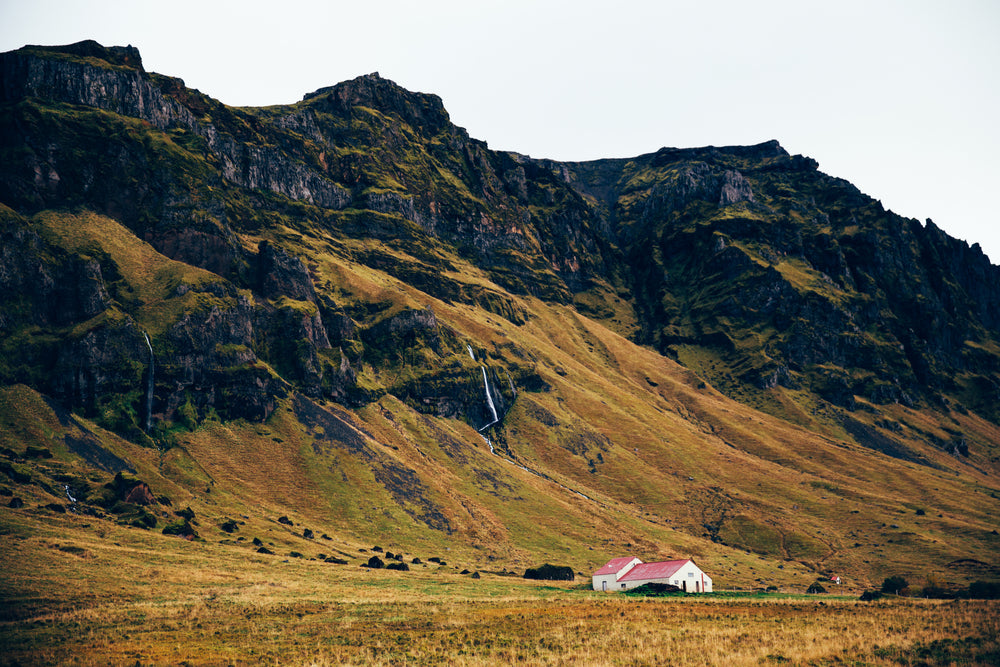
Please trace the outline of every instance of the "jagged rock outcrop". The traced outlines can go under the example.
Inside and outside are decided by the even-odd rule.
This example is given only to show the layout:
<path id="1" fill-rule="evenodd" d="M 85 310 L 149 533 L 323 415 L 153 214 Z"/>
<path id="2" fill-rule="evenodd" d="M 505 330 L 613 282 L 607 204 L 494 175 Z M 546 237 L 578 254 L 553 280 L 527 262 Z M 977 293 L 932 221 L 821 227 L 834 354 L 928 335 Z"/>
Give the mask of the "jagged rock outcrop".
<path id="1" fill-rule="evenodd" d="M 619 230 L 619 242 L 633 269 L 631 281 L 642 326 L 640 337 L 670 355 L 689 345 L 712 351 L 731 374 L 756 387 L 808 386 L 838 404 L 853 407 L 855 394 L 876 403 L 897 402 L 911 404 L 920 397 L 935 401 L 940 392 L 956 392 L 955 372 L 995 373 L 971 344 L 987 331 L 996 331 L 995 315 L 983 312 L 984 304 L 996 304 L 1000 268 L 990 265 L 980 251 L 947 237 L 931 223 L 924 226 L 893 214 L 846 182 L 822 174 L 814 161 L 785 153 L 774 141 L 754 147 L 665 150 L 629 161 L 603 161 L 598 165 L 567 165 L 560 170 L 564 179 L 582 192 L 601 197 Z M 737 340 L 752 331 L 767 345 L 748 348 Z M 843 369 L 834 382 L 821 367 L 831 364 Z M 712 378 L 725 390 L 732 383 L 721 374 Z M 953 264 L 959 255 L 966 259 L 966 269 Z"/>
<path id="2" fill-rule="evenodd" d="M 29 323 L 41 326 L 62 326 L 96 316 L 107 308 L 109 300 L 99 261 L 69 254 L 43 241 L 37 233 L 11 220 L 6 224 L 0 223 L 0 295 L 0 304 L 0 333 L 13 331 L 17 326 Z"/>

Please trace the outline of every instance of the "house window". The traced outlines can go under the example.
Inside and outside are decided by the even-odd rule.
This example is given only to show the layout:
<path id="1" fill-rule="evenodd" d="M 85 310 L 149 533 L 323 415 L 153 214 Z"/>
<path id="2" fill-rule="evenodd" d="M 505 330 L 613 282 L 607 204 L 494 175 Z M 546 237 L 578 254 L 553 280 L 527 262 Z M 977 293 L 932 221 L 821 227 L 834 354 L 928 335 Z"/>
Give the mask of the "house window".
<path id="1" fill-rule="evenodd" d="M 626 588 L 626 584 L 623 583 L 621 586 L 622 589 L 625 589 Z"/>
<path id="2" fill-rule="evenodd" d="M 693 578 L 695 576 L 694 573 L 695 572 L 689 572 L 687 575 L 688 577 Z"/>

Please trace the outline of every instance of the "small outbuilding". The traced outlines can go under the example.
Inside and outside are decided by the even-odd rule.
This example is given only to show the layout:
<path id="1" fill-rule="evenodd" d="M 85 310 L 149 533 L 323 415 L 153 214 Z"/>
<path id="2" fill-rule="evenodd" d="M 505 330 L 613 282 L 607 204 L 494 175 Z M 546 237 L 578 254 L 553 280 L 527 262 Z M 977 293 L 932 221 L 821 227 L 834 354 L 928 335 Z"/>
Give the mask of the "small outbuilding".
<path id="1" fill-rule="evenodd" d="M 712 579 L 690 559 L 645 563 L 635 557 L 626 556 L 610 560 L 592 575 L 593 590 L 606 591 L 626 590 L 650 583 L 657 583 L 674 585 L 684 591 L 693 593 L 712 592 Z"/>

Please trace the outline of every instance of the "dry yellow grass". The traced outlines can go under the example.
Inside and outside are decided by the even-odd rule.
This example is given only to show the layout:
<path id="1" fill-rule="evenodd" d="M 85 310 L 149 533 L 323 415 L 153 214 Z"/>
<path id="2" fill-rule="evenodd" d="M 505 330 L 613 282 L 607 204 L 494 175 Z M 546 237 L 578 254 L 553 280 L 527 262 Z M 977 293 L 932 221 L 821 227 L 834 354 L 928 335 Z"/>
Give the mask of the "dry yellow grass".
<path id="1" fill-rule="evenodd" d="M 230 540 L 192 542 L 82 517 L 2 508 L 0 640 L 3 662 L 11 664 L 146 665 L 433 665 L 752 665 L 783 664 L 828 665 L 991 665 L 1000 659 L 1000 601 L 935 601 L 901 598 L 868 603 L 837 596 L 693 596 L 664 599 L 639 599 L 590 591 L 586 583 L 534 582 L 484 571 L 481 580 L 457 573 L 461 564 L 413 566 L 410 572 L 370 571 L 358 566 L 368 554 L 360 554 L 348 565 L 259 554 Z M 318 542 L 308 556 L 326 545 Z"/>
<path id="2" fill-rule="evenodd" d="M 640 600 L 593 592 L 580 585 L 549 585 L 487 574 L 480 581 L 444 571 L 372 572 L 350 565 L 246 556 L 216 544 L 169 541 L 137 531 L 116 528 L 103 540 L 70 539 L 83 553 L 64 552 L 68 540 L 51 537 L 17 537 L 5 540 L 2 557 L 12 566 L 3 583 L 4 610 L 0 628 L 5 660 L 25 664 L 105 664 L 484 665 L 507 664 L 576 665 L 663 665 L 858 664 L 873 665 L 994 664 L 1000 653 L 1000 605 L 996 602 L 939 602 L 902 599 L 868 604 L 841 598 L 699 598 Z"/>

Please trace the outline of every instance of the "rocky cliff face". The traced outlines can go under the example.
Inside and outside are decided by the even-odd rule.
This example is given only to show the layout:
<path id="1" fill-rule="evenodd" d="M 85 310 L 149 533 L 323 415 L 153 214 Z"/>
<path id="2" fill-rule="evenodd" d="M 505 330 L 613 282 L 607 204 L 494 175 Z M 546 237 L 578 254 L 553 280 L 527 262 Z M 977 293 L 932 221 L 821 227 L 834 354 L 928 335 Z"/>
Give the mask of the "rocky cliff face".
<path id="1" fill-rule="evenodd" d="M 972 385 L 994 385 L 996 364 L 981 349 L 996 339 L 995 316 L 1000 272 L 979 249 L 947 237 L 929 220 L 925 226 L 894 214 L 847 183 L 818 172 L 816 162 L 788 154 L 773 142 L 754 147 L 718 149 L 664 150 L 626 162 L 604 163 L 599 172 L 590 165 L 556 165 L 580 192 L 598 194 L 607 204 L 607 215 L 614 220 L 618 243 L 635 270 L 630 277 L 643 328 L 639 339 L 684 362 L 700 358 L 697 370 L 735 396 L 741 385 L 805 387 L 842 406 L 855 408 L 855 396 L 877 404 L 973 396 Z M 972 401 L 997 418 L 986 397 Z"/>
<path id="2" fill-rule="evenodd" d="M 5 381 L 26 380 L 91 411 L 114 386 L 136 405 L 142 392 L 144 304 L 152 298 L 185 301 L 151 336 L 161 370 L 155 384 L 155 412 L 168 420 L 190 402 L 198 412 L 265 419 L 286 387 L 356 406 L 391 391 L 428 410 L 480 421 L 476 364 L 405 380 L 360 382 L 357 372 L 367 364 L 377 376 L 415 363 L 389 347 L 447 357 L 464 347 L 435 317 L 345 295 L 350 290 L 316 282 L 323 260 L 309 248 L 313 242 L 393 277 L 435 298 L 482 308 L 521 326 L 528 316 L 511 295 L 532 295 L 556 304 L 587 303 L 590 316 L 634 318 L 634 339 L 677 359 L 732 396 L 781 387 L 807 389 L 835 404 L 854 409 L 857 402 L 958 403 L 998 420 L 1000 272 L 979 250 L 947 237 L 938 227 L 898 217 L 848 184 L 819 172 L 815 161 L 788 154 L 775 142 L 749 147 L 665 150 L 631 159 L 568 164 L 491 151 L 451 123 L 439 97 L 408 92 L 374 74 L 311 93 L 294 106 L 261 110 L 232 110 L 170 78 L 144 71 L 137 51 L 86 42 L 62 48 L 30 47 L 0 56 L 1 200 L 8 206 L 1 280 L 8 298 L 0 325 L 12 341 L 26 326 L 42 326 L 57 336 L 5 372 Z M 107 250 L 67 250 L 29 220 L 44 210 L 89 209 L 119 222 L 166 258 L 209 271 L 218 278 L 195 286 L 179 281 L 155 295 L 125 295 L 138 289 Z M 503 402 L 504 376 L 531 379 L 529 367 L 495 368 L 496 392 Z M 478 267 L 495 287 L 457 277 L 457 261 Z"/>

